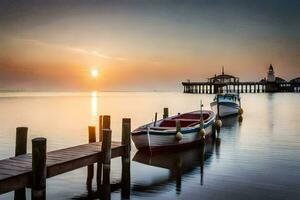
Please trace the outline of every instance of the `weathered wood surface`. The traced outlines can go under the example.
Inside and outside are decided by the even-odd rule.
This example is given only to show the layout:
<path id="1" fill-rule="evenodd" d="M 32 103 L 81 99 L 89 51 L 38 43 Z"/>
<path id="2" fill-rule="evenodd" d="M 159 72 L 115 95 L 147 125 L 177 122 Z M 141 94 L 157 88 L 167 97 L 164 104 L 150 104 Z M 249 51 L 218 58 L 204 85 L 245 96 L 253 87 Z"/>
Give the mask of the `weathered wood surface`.
<path id="1" fill-rule="evenodd" d="M 96 162 L 102 161 L 103 153 L 101 150 L 101 142 L 96 142 L 94 143 L 86 144 L 68 148 L 58 150 L 47 153 L 47 158 L 46 162 L 47 168 L 47 178 L 51 177 L 67 172 L 92 164 Z M 23 187 L 27 187 L 31 185 L 32 163 L 32 154 L 26 154 L 2 160 L 0 160 L 0 194 L 15 190 Z M 125 146 L 118 142 L 111 142 L 111 158 L 119 157 L 124 155 L 125 151 Z"/>

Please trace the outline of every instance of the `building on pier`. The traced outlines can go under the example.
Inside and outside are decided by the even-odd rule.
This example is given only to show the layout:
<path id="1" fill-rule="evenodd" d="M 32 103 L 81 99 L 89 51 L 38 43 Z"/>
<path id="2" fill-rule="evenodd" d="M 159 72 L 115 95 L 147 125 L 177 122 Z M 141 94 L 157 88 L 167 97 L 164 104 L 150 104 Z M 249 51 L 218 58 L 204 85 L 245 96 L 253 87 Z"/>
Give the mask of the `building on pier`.
<path id="1" fill-rule="evenodd" d="M 207 93 L 212 94 L 226 92 L 250 93 L 267 92 L 300 92 L 300 77 L 294 79 L 289 82 L 281 78 L 276 76 L 274 68 L 271 63 L 268 70 L 267 76 L 259 82 L 241 82 L 239 78 L 233 75 L 225 74 L 223 66 L 222 73 L 209 78 L 207 82 L 194 82 L 189 80 L 186 82 L 182 82 L 184 89 L 184 93 Z"/>
<path id="2" fill-rule="evenodd" d="M 269 67 L 267 75 L 267 78 L 262 79 L 261 82 L 265 84 L 266 86 L 266 92 L 271 92 L 269 93 L 276 92 L 280 92 L 287 91 L 287 93 L 290 89 L 290 87 L 289 82 L 280 77 L 275 76 L 275 72 L 273 67 L 272 64 Z"/>
<path id="3" fill-rule="evenodd" d="M 224 67 L 222 67 L 222 74 L 218 75 L 215 75 L 215 76 L 208 79 L 209 83 L 222 83 L 226 84 L 229 83 L 233 83 L 231 82 L 235 83 L 239 82 L 239 78 L 232 75 L 226 74 L 224 72 Z"/>

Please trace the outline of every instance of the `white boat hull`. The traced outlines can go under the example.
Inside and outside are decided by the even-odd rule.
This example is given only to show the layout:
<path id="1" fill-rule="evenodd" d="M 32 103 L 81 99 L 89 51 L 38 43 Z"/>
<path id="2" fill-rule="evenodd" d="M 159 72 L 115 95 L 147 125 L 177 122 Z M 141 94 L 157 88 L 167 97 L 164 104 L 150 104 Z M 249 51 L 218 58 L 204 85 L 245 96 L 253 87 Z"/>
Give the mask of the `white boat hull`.
<path id="1" fill-rule="evenodd" d="M 224 117 L 238 114 L 239 113 L 239 109 L 240 109 L 238 104 L 232 103 L 231 104 L 225 103 L 220 102 L 219 105 L 219 115 L 220 117 Z M 212 109 L 216 114 L 217 112 L 217 105 L 216 103 L 211 105 Z"/>
<path id="2" fill-rule="evenodd" d="M 199 129 L 195 129 L 198 130 L 190 133 L 183 133 L 182 136 L 183 136 L 181 140 L 179 142 L 176 138 L 176 133 L 172 134 L 162 135 L 157 135 L 152 132 L 152 133 L 148 134 L 144 134 L 133 136 L 132 138 L 137 149 L 143 149 L 156 150 L 162 148 L 168 147 L 169 148 L 173 146 L 184 145 L 200 141 L 201 137 L 199 133 Z M 208 126 L 205 130 L 206 134 L 205 136 L 211 135 L 212 133 L 212 126 Z"/>

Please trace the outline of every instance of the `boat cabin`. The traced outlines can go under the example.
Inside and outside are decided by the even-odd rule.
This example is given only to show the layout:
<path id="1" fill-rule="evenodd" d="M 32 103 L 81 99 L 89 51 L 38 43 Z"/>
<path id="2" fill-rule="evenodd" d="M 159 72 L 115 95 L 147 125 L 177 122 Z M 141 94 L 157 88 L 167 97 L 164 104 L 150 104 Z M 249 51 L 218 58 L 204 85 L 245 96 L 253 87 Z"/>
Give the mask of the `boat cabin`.
<path id="1" fill-rule="evenodd" d="M 238 94 L 218 94 L 214 99 L 214 101 L 217 101 L 217 97 L 219 101 L 229 101 L 234 102 L 238 101 L 239 97 Z"/>

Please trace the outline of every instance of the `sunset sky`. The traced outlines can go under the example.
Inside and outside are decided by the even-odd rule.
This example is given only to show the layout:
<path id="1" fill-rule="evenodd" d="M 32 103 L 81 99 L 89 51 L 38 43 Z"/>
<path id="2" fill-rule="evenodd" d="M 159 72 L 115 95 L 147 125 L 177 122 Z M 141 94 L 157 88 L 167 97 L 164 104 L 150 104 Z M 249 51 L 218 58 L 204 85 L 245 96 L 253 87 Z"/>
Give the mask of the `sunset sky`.
<path id="1" fill-rule="evenodd" d="M 85 0 L 65 0 L 37 1 L 29 0 L 0 0 L 0 89 L 51 90 L 102 90 L 106 91 L 135 90 L 176 90 L 181 89 L 181 82 L 187 79 L 203 81 L 221 71 L 222 66 L 225 66 L 225 72 L 238 76 L 243 80 L 259 80 L 265 76 L 268 67 L 271 62 L 275 68 L 276 75 L 288 80 L 300 76 L 300 0 L 251 0 L 247 1 L 237 0 L 197 0 L 193 1 L 185 0 L 168 1 L 134 0 L 107 1 Z M 91 70 L 99 70 L 99 77 L 91 76 Z"/>

